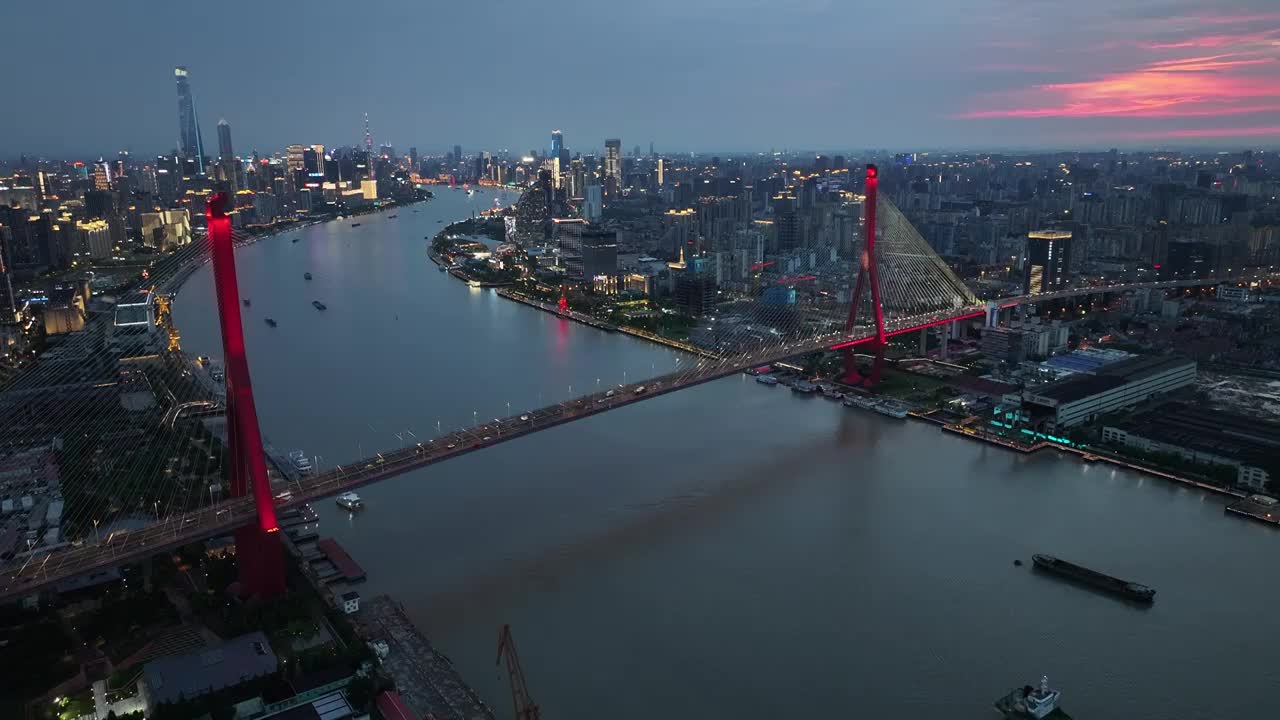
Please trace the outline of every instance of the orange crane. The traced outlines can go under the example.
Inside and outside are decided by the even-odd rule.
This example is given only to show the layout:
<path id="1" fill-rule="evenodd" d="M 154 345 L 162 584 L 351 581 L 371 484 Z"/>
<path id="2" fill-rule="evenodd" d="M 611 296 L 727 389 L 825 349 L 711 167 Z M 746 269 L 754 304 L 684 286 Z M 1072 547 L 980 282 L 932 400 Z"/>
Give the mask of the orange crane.
<path id="1" fill-rule="evenodd" d="M 500 632 L 496 664 L 501 666 L 505 658 L 507 672 L 510 680 L 515 720 L 540 720 L 540 711 L 537 705 L 533 702 L 528 689 L 509 625 L 504 624 Z"/>

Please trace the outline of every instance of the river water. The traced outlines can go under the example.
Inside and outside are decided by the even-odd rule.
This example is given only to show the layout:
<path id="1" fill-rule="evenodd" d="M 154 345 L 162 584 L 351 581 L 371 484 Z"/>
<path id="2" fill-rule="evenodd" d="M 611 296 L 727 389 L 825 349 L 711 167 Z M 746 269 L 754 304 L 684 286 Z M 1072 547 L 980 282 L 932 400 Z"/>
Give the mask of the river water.
<path id="1" fill-rule="evenodd" d="M 1131 472 L 1052 455 L 1027 457 L 947 434 L 921 423 L 890 419 L 739 376 L 686 390 L 503 444 L 361 490 L 367 509 L 353 516 L 320 502 L 321 532 L 338 538 L 370 574 L 361 594 L 391 593 L 504 718 L 511 714 L 506 679 L 494 665 L 498 628 L 511 622 L 532 693 L 547 718 L 751 717 L 988 718 L 997 695 L 1047 674 L 1075 718 L 1238 718 L 1266 716 L 1279 686 L 1280 582 L 1272 567 L 1278 540 L 1273 529 L 1224 515 L 1222 499 Z M 441 191 L 435 200 L 385 214 L 309 227 L 238 251 L 251 368 L 264 432 L 278 448 L 303 448 L 325 467 L 495 416 L 672 369 L 678 358 L 668 349 L 575 324 L 464 285 L 429 262 L 426 235 L 493 202 L 493 191 Z M 1036 551 L 1056 555 L 1157 587 L 1156 605 L 1142 609 L 1013 565 Z M 188 353 L 221 356 L 208 268 L 189 279 L 174 310 Z"/>

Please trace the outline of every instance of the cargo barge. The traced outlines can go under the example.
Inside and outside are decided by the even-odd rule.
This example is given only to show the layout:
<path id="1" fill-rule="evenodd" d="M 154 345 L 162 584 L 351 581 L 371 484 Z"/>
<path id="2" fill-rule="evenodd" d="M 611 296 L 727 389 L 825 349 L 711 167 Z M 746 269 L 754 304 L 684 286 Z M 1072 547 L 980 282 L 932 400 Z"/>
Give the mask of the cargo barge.
<path id="1" fill-rule="evenodd" d="M 1131 600 L 1144 603 L 1152 603 L 1156 592 L 1153 588 L 1137 583 L 1117 578 L 1047 555 L 1035 554 L 1033 558 L 1034 566 L 1039 569 L 1106 591 L 1110 592 Z"/>

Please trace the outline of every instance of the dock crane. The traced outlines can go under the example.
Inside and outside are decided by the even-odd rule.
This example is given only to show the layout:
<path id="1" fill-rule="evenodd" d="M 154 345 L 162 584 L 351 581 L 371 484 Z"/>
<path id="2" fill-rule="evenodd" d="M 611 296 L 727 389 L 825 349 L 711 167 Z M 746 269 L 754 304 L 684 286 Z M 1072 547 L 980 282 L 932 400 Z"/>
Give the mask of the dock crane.
<path id="1" fill-rule="evenodd" d="M 503 665 L 504 659 L 511 686 L 515 720 L 540 720 L 540 710 L 531 698 L 517 652 L 509 624 L 504 624 L 500 632 L 496 665 Z"/>

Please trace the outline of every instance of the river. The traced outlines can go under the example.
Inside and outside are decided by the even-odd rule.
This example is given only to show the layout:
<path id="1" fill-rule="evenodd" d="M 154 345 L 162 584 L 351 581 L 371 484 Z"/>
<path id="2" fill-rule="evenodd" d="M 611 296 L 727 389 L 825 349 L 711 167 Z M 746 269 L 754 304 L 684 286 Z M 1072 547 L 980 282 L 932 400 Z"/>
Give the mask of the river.
<path id="1" fill-rule="evenodd" d="M 990 718 L 995 697 L 1047 674 L 1074 718 L 1256 718 L 1280 685 L 1274 638 L 1280 635 L 1280 580 L 1271 568 L 1277 540 L 1273 529 L 1224 515 L 1222 499 L 1146 476 L 1045 453 L 1028 457 L 951 435 L 921 423 L 893 420 L 736 376 L 543 432 L 362 489 L 367 509 L 355 516 L 320 502 L 321 534 L 337 537 L 370 574 L 361 594 L 391 593 L 504 718 L 511 713 L 506 679 L 494 665 L 498 627 L 511 622 L 533 696 L 547 718 L 751 717 Z M 350 221 L 313 226 L 243 248 L 237 254 L 253 380 L 265 435 L 281 449 L 303 448 L 327 466 L 449 429 L 588 391 L 672 369 L 676 355 L 640 340 L 585 327 L 466 286 L 429 262 L 426 235 L 491 203 L 494 191 L 442 191 L 429 203 Z M 1158 588 L 1155 606 L 1142 609 L 1012 564 L 1037 552 L 1053 554 Z M 188 353 L 221 356 L 210 274 L 206 267 L 189 279 L 174 310 Z"/>

